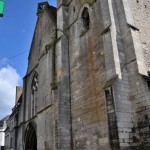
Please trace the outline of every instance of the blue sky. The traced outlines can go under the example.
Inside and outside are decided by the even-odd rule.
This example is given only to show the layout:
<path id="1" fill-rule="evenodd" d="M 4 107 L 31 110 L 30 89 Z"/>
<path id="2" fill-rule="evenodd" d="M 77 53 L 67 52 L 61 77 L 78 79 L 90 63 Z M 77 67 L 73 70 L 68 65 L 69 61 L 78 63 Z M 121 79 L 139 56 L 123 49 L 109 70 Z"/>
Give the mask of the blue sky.
<path id="1" fill-rule="evenodd" d="M 0 20 L 0 119 L 1 119 L 6 115 L 10 113 L 15 101 L 15 87 L 22 84 L 22 79 L 25 75 L 27 67 L 28 58 L 28 54 L 29 52 L 34 30 L 37 17 L 36 14 L 37 7 L 37 3 L 42 2 L 41 0 L 5 0 L 5 6 L 4 15 Z M 56 0 L 48 0 L 49 4 L 55 6 L 56 6 Z"/>

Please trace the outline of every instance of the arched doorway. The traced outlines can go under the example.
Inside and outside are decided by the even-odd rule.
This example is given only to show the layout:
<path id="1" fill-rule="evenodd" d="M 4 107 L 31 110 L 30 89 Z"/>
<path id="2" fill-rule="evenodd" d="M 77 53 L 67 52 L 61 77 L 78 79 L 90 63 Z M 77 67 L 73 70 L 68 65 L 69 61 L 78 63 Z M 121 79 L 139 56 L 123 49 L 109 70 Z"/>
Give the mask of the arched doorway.
<path id="1" fill-rule="evenodd" d="M 25 140 L 24 138 L 25 142 L 25 150 L 37 150 L 37 138 L 35 129 L 31 123 L 29 123 L 26 129 L 25 134 Z"/>

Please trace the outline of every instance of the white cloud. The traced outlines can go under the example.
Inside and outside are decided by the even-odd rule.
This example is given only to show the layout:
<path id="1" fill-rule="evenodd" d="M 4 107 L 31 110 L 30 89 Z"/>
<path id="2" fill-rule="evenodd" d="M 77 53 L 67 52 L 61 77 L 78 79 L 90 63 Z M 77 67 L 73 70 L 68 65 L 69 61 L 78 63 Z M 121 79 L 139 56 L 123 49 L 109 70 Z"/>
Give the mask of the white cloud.
<path id="1" fill-rule="evenodd" d="M 16 86 L 20 84 L 21 78 L 15 69 L 9 65 L 7 64 L 6 66 L 7 61 L 4 59 L 4 60 L 0 62 L 4 62 L 2 63 L 0 63 L 0 120 L 7 115 L 11 113 L 11 109 L 12 109 L 15 103 Z"/>

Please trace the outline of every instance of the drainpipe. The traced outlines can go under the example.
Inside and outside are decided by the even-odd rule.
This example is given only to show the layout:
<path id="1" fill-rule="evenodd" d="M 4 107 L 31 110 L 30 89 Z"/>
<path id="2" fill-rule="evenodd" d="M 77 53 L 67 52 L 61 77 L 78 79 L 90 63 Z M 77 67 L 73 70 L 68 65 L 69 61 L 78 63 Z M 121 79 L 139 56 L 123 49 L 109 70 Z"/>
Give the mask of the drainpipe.
<path id="1" fill-rule="evenodd" d="M 25 140 L 24 142 L 25 128 L 25 115 L 26 105 L 25 100 L 26 102 L 26 89 L 27 85 L 26 81 L 27 83 L 26 78 L 28 76 L 25 76 L 24 79 L 23 87 L 24 87 L 23 91 L 23 95 L 22 99 L 23 107 L 24 108 L 23 111 L 23 120 L 22 124 L 23 122 L 22 130 L 22 134 L 23 132 L 22 137 L 22 144 L 23 150 L 25 150 L 25 142 L 24 144 Z"/>

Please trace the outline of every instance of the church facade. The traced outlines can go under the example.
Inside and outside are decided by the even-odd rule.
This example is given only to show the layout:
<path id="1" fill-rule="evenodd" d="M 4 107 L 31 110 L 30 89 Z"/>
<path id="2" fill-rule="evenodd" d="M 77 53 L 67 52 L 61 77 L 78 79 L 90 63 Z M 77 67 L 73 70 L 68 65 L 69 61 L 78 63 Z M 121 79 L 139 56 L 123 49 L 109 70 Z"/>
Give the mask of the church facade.
<path id="1" fill-rule="evenodd" d="M 50 6 L 47 2 L 39 3 L 37 11 L 37 21 L 29 55 L 27 72 L 24 78 L 23 91 L 19 102 L 14 109 L 14 121 L 18 123 L 14 127 L 15 133 L 14 140 L 15 144 L 11 148 L 15 150 L 138 150 L 145 150 L 150 149 L 150 39 L 149 27 L 150 21 L 150 4 L 148 0 L 62 0 L 57 0 L 57 8 Z"/>

